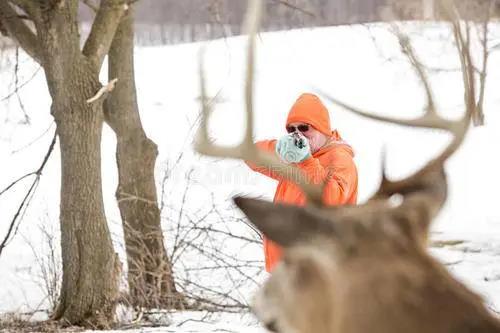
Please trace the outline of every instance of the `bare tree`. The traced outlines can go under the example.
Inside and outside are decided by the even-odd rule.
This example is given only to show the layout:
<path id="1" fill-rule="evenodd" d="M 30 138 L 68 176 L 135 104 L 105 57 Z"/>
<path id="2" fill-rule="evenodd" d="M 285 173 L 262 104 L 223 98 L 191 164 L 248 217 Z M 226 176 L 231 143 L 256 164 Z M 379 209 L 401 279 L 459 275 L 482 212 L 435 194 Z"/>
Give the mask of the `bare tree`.
<path id="1" fill-rule="evenodd" d="M 148 308 L 177 307 L 183 305 L 180 293 L 176 290 L 171 263 L 166 252 L 160 221 L 160 211 L 158 207 L 154 170 L 158 153 L 156 144 L 146 136 L 139 115 L 135 83 L 133 58 L 134 44 L 133 10 L 131 7 L 121 20 L 111 46 L 108 59 L 108 77 L 120 79 L 115 88 L 110 94 L 105 105 L 105 119 L 117 135 L 117 147 L 116 154 L 119 176 L 119 182 L 116 195 L 121 214 L 125 238 L 128 266 L 128 279 L 131 302 L 135 305 Z"/>
<path id="2" fill-rule="evenodd" d="M 500 2 L 497 0 L 474 0 L 470 1 L 455 1 L 454 6 L 457 15 L 464 19 L 469 21 L 465 28 L 465 33 L 468 37 L 468 43 L 477 43 L 479 48 L 483 50 L 479 59 L 474 59 L 477 64 L 471 64 L 478 73 L 478 80 L 479 86 L 478 93 L 477 106 L 474 110 L 472 116 L 472 122 L 474 126 L 482 126 L 485 122 L 484 109 L 487 75 L 487 68 L 490 56 L 492 52 L 496 51 L 495 48 L 490 48 L 490 25 L 492 18 L 498 17 L 500 10 Z M 433 0 L 413 0 L 405 2 L 390 0 L 390 9 L 388 14 L 390 19 L 404 19 L 412 16 L 408 12 L 418 12 L 422 9 L 424 13 L 423 18 L 442 19 L 446 19 L 448 15 L 446 11 L 439 4 L 442 2 Z M 423 69 L 425 69 L 424 65 L 420 64 Z M 426 12 L 430 17 L 426 17 Z M 438 71 L 441 69 L 434 69 Z"/>
<path id="3" fill-rule="evenodd" d="M 489 26 L 491 18 L 499 13 L 498 7 L 499 3 L 495 0 L 483 0 L 472 4 L 475 5 L 471 10 L 481 23 L 475 25 L 479 42 L 483 50 L 481 62 L 482 62 L 482 66 L 479 72 L 479 77 L 480 91 L 476 109 L 472 116 L 472 121 L 475 126 L 480 126 L 484 125 L 484 108 L 485 88 L 487 76 L 487 69 L 489 57 L 491 53 L 489 49 Z"/>
<path id="4" fill-rule="evenodd" d="M 0 0 L 0 20 L 4 31 L 28 54 L 43 67 L 52 101 L 51 112 L 56 122 L 61 154 L 61 188 L 60 215 L 63 276 L 61 293 L 58 306 L 52 318 L 61 320 L 65 323 L 104 327 L 113 319 L 121 265 L 114 251 L 104 213 L 102 193 L 100 144 L 103 119 L 102 97 L 95 96 L 98 91 L 102 91 L 98 77 L 103 60 L 109 49 L 116 29 L 127 6 L 124 0 L 101 0 L 90 34 L 81 50 L 77 16 L 79 0 L 48 0 L 44 1 Z"/>

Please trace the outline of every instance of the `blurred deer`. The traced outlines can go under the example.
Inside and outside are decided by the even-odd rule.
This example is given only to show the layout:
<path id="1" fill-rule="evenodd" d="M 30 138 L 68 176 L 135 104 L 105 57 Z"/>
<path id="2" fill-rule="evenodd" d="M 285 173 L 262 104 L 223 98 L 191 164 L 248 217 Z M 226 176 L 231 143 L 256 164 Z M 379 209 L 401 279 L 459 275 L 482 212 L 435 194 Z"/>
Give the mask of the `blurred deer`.
<path id="1" fill-rule="evenodd" d="M 293 165 L 284 164 L 275 157 L 257 150 L 252 142 L 252 135 L 254 43 L 260 15 L 260 1 L 252 1 L 247 16 L 249 31 L 248 66 L 246 89 L 246 133 L 243 141 L 238 147 L 220 147 L 210 142 L 207 123 L 211 108 L 207 102 L 202 64 L 199 68 L 203 106 L 202 119 L 195 148 L 204 155 L 250 160 L 254 163 L 271 168 L 285 177 L 292 177 L 307 195 L 309 205 L 305 207 L 286 206 L 249 198 L 238 197 L 233 200 L 254 225 L 268 237 L 285 248 L 284 258 L 256 295 L 253 311 L 268 330 L 283 333 L 433 333 L 500 332 L 500 323 L 486 308 L 481 298 L 452 276 L 441 263 L 427 253 L 426 242 L 431 222 L 443 205 L 447 196 L 447 182 L 443 164 L 460 146 L 470 124 L 471 115 L 476 106 L 475 95 L 474 71 L 469 50 L 469 29 L 458 20 L 451 6 L 447 7 L 461 63 L 465 97 L 465 114 L 460 120 L 446 120 L 437 114 L 428 80 L 407 38 L 399 34 L 400 44 L 422 82 L 427 96 L 427 111 L 424 116 L 411 120 L 392 119 L 368 114 L 327 96 L 333 102 L 359 115 L 404 126 L 448 130 L 453 139 L 443 152 L 414 174 L 402 180 L 390 181 L 383 175 L 380 187 L 376 194 L 363 205 L 332 208 L 321 207 L 322 184 L 309 182 Z M 389 199 L 396 194 L 400 196 L 400 203 L 396 204 Z"/>

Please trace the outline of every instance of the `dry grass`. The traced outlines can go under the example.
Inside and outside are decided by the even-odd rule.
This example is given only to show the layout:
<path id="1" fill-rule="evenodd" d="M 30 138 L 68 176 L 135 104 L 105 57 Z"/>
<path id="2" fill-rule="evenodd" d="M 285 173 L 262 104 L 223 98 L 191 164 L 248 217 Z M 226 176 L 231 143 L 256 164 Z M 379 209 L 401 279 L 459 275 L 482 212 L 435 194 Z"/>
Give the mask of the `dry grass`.
<path id="1" fill-rule="evenodd" d="M 32 316 L 28 316 L 19 314 L 8 313 L 0 316 L 0 333 L 9 333 L 13 332 L 18 333 L 30 332 L 28 333 L 43 332 L 83 332 L 84 328 L 72 326 L 68 327 L 64 327 L 61 322 L 47 320 L 45 321 L 31 321 L 28 319 Z"/>

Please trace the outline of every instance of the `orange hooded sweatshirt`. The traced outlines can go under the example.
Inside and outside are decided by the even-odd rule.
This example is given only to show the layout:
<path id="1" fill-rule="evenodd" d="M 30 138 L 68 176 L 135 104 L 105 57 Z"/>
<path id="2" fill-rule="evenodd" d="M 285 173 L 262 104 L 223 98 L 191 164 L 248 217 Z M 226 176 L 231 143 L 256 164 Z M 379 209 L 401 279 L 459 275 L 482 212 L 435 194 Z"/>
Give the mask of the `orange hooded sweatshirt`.
<path id="1" fill-rule="evenodd" d="M 290 110 L 287 120 L 287 125 L 294 122 L 303 122 L 309 124 L 319 131 L 329 136 L 329 141 L 319 150 L 306 160 L 295 165 L 312 181 L 318 184 L 322 183 L 329 175 L 323 195 L 323 202 L 328 205 L 356 204 L 358 181 L 357 170 L 353 160 L 354 154 L 352 148 L 342 140 L 338 132 L 331 130 L 328 111 L 319 98 L 312 94 L 306 93 L 299 97 Z M 283 179 L 271 170 L 267 168 L 257 166 L 247 162 L 250 168 L 267 176 L 277 180 L 278 184 L 274 198 L 274 202 L 303 206 L 306 202 L 305 196 L 301 189 L 295 184 Z M 266 270 L 270 273 L 281 257 L 281 247 L 264 237 L 264 249 Z M 275 153 L 276 139 L 256 142 L 258 148 Z"/>

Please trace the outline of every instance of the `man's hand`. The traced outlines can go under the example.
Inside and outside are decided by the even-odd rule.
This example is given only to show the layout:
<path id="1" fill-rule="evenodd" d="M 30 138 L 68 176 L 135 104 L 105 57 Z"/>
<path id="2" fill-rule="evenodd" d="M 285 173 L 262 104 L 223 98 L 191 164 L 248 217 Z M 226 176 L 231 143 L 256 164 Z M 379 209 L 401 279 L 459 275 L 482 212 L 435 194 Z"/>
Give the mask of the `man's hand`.
<path id="1" fill-rule="evenodd" d="M 283 136 L 277 141 L 276 145 L 275 150 L 279 157 L 284 161 L 288 163 L 297 163 L 301 162 L 305 160 L 311 156 L 309 143 L 306 137 L 297 133 L 292 133 L 287 135 Z"/>

